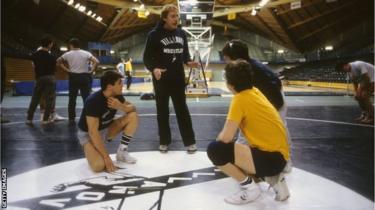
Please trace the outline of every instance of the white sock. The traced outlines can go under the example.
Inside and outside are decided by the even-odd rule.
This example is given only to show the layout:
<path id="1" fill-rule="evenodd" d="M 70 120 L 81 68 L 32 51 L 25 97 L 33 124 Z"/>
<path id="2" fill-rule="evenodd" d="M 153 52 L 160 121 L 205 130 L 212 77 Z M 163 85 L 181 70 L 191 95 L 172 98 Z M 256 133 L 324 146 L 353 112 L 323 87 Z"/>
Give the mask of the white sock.
<path id="1" fill-rule="evenodd" d="M 252 181 L 251 177 L 247 176 L 244 180 L 240 182 L 241 189 L 242 188 L 246 188 L 250 186 L 252 182 Z"/>

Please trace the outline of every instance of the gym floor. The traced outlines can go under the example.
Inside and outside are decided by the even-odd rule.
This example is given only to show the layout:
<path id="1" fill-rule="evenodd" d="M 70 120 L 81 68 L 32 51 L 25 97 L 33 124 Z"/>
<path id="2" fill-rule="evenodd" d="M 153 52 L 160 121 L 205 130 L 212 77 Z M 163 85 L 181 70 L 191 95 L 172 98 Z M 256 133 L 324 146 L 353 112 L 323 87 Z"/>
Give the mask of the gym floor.
<path id="1" fill-rule="evenodd" d="M 373 201 L 374 197 L 374 126 L 358 124 L 352 121 L 358 115 L 359 109 L 351 97 L 343 96 L 287 96 L 288 110 L 287 120 L 293 143 L 292 152 L 293 166 L 326 178 L 345 186 Z M 38 110 L 34 118 L 34 126 L 30 127 L 25 124 L 26 110 L 31 98 L 27 96 L 12 97 L 7 95 L 2 102 L 2 116 L 11 122 L 2 125 L 2 167 L 7 168 L 8 178 L 34 169 L 83 157 L 83 152 L 77 141 L 75 134 L 76 130 L 76 125 L 69 125 L 67 121 L 56 122 L 52 125 L 46 126 L 41 126 Z M 188 104 L 191 114 L 199 151 L 205 151 L 207 144 L 214 139 L 222 127 L 225 120 L 225 116 L 231 97 L 210 97 L 205 99 L 188 99 Z M 130 145 L 130 151 L 156 151 L 158 146 L 158 137 L 155 105 L 155 101 L 140 101 L 139 97 L 131 96 L 126 99 L 136 104 L 140 118 L 140 122 L 138 131 Z M 171 126 L 173 138 L 170 150 L 185 150 L 180 137 L 175 116 L 171 107 Z M 63 116 L 67 116 L 67 107 L 68 96 L 58 96 L 56 105 L 58 113 Z M 113 142 L 106 145 L 111 153 L 115 153 L 118 143 Z M 83 107 L 80 97 L 77 101 L 77 117 Z"/>

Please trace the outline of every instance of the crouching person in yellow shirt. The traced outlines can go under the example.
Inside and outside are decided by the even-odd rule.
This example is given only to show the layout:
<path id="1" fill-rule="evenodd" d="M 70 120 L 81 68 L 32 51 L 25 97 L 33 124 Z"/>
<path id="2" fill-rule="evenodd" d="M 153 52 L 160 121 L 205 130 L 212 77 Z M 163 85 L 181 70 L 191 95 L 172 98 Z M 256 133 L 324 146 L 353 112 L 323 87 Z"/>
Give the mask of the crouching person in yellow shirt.
<path id="1" fill-rule="evenodd" d="M 256 177 L 268 182 L 275 192 L 275 199 L 279 201 L 283 201 L 289 198 L 290 194 L 282 172 L 289 157 L 289 153 L 286 130 L 280 117 L 277 111 L 261 92 L 257 88 L 253 87 L 252 80 L 253 73 L 250 64 L 243 60 L 238 60 L 226 65 L 225 70 L 225 75 L 227 87 L 235 95 L 232 99 L 225 124 L 216 141 L 210 143 L 207 149 L 207 154 L 212 163 L 226 174 L 239 182 L 241 188 L 239 192 L 225 198 L 225 202 L 233 204 L 245 204 L 256 200 L 260 196 L 261 191 L 258 185 L 251 177 Z M 238 128 L 242 131 L 250 146 L 241 144 L 236 144 L 234 139 L 237 133 Z"/>

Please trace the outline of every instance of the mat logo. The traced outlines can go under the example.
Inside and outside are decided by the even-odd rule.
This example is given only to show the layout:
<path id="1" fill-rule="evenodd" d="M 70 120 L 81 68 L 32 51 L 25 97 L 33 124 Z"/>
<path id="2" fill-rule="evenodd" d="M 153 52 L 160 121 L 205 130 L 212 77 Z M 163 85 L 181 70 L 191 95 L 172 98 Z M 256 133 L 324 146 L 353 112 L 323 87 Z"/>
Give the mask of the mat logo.
<path id="1" fill-rule="evenodd" d="M 144 203 L 152 203 L 145 209 L 161 209 L 164 191 L 170 189 L 219 179 L 228 177 L 213 167 L 207 168 L 157 177 L 149 178 L 119 172 L 111 173 L 101 176 L 81 180 L 74 182 L 58 184 L 51 189 L 53 194 L 46 196 L 19 201 L 12 203 L 8 203 L 13 207 L 19 207 L 25 209 L 43 209 L 50 210 L 63 208 L 68 209 L 113 210 L 118 209 L 131 208 L 131 206 L 127 206 L 126 199 L 148 193 L 154 193 L 155 195 L 152 200 Z"/>

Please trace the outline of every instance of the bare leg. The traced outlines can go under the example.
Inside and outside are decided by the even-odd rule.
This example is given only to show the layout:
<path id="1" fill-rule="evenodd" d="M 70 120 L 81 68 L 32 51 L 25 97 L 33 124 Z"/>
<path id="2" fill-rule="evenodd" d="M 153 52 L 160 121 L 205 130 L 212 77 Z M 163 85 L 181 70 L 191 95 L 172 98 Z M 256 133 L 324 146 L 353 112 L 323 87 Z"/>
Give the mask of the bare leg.
<path id="1" fill-rule="evenodd" d="M 235 144 L 235 164 L 229 163 L 226 164 L 222 166 L 217 167 L 224 172 L 224 173 L 240 182 L 241 181 L 245 179 L 248 175 L 249 174 L 254 174 L 256 173 L 251 152 L 248 146 L 240 144 Z"/>
<path id="2" fill-rule="evenodd" d="M 108 129 L 108 138 L 115 138 L 117 134 L 119 134 L 122 130 L 126 134 L 130 136 L 134 135 L 138 125 L 138 117 L 135 111 L 122 117 L 117 119 L 112 123 L 111 124 Z M 105 165 L 103 157 L 101 155 L 92 144 L 91 142 L 87 143 L 83 146 L 85 156 L 92 170 L 96 172 L 100 172 L 105 170 Z"/>
<path id="3" fill-rule="evenodd" d="M 139 122 L 138 116 L 136 112 L 131 112 L 115 120 L 111 124 L 108 129 L 108 137 L 111 139 L 115 138 L 121 131 L 125 132 L 123 133 L 129 136 L 133 136 L 135 133 L 137 129 L 138 125 L 138 120 Z"/>
<path id="4" fill-rule="evenodd" d="M 116 160 L 122 162 L 124 162 L 132 164 L 136 163 L 137 159 L 131 156 L 128 152 L 128 145 L 130 142 L 137 129 L 138 125 L 138 116 L 136 112 L 132 112 L 116 120 L 110 125 L 108 135 L 109 138 L 112 139 L 118 134 L 122 131 L 123 135 L 122 133 L 121 141 L 118 148 L 116 155 Z"/>
<path id="5" fill-rule="evenodd" d="M 104 160 L 101 155 L 92 144 L 93 143 L 89 142 L 85 144 L 84 144 L 83 148 L 84 150 L 85 156 L 89 164 L 89 165 L 94 172 L 100 172 L 104 170 L 105 170 L 105 165 Z"/>

